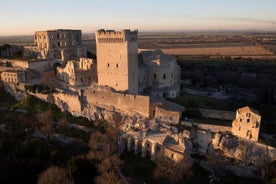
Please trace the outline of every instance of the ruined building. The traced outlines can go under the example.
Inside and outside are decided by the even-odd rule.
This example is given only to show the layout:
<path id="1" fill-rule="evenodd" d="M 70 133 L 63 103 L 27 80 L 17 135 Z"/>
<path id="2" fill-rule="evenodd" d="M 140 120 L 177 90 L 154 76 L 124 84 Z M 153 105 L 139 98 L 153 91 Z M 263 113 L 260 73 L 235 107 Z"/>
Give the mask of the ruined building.
<path id="1" fill-rule="evenodd" d="M 68 84 L 72 86 L 89 86 L 92 82 L 96 82 L 97 81 L 96 70 L 96 61 L 92 59 L 88 58 L 80 58 L 80 60 L 78 61 L 68 61 L 65 67 L 58 66 L 56 72 L 58 78 Z"/>
<path id="2" fill-rule="evenodd" d="M 255 141 L 258 141 L 260 126 L 261 121 L 261 117 L 260 113 L 253 109 L 247 106 L 242 108 L 241 108 L 236 111 L 236 118 L 232 123 L 232 133 L 237 136 L 243 138 Z"/>
<path id="3" fill-rule="evenodd" d="M 127 30 L 120 31 L 106 30 L 101 29 L 101 30 L 96 31 L 96 43 L 97 61 L 98 83 L 100 85 L 106 85 L 111 87 L 118 91 L 126 91 L 132 94 L 138 94 L 138 57 L 137 55 L 138 51 L 137 42 L 138 32 L 137 30 L 133 31 Z"/>
<path id="4" fill-rule="evenodd" d="M 3 82 L 18 83 L 25 83 L 26 81 L 26 75 L 24 70 L 12 70 L 11 69 L 1 72 L 1 79 Z"/>
<path id="5" fill-rule="evenodd" d="M 39 31 L 35 33 L 35 46 L 25 46 L 24 49 L 24 53 L 23 53 L 25 57 L 37 57 L 42 59 L 53 60 L 60 60 L 65 61 L 69 59 L 79 59 L 79 58 L 84 56 L 81 45 L 82 45 L 81 30 L 57 29 L 58 30 Z"/>

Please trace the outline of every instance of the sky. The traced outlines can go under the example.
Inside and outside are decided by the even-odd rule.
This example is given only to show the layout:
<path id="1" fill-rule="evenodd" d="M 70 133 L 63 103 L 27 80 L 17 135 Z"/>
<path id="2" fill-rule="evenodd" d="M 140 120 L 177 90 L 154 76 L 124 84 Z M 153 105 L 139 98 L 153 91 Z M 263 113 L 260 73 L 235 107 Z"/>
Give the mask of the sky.
<path id="1" fill-rule="evenodd" d="M 85 33 L 92 33 L 96 30 L 101 28 L 118 30 L 123 29 L 137 29 L 140 31 L 189 31 L 212 30 L 247 30 L 276 31 L 276 0 L 96 0 L 0 0 L 0 36 L 9 35 L 32 35 L 35 31 L 39 31 L 53 29 L 80 29 Z"/>

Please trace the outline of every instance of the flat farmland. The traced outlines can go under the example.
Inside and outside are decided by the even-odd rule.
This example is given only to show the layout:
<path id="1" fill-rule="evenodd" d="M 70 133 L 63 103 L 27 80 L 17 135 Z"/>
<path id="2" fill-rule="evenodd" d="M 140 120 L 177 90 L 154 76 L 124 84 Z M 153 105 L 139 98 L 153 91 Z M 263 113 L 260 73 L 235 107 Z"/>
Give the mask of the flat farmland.
<path id="1" fill-rule="evenodd" d="M 251 45 L 241 46 L 224 46 L 226 47 L 221 46 L 217 47 L 212 47 L 211 45 L 207 47 L 189 48 L 171 48 L 161 49 L 164 53 L 172 55 L 176 55 L 197 56 L 246 56 L 273 56 L 274 54 L 273 52 L 260 46 Z"/>

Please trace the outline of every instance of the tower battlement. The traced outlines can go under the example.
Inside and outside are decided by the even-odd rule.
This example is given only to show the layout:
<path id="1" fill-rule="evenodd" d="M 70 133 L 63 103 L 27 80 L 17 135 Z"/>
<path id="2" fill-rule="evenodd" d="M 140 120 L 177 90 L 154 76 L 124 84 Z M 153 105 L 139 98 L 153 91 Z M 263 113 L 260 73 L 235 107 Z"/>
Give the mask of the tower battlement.
<path id="1" fill-rule="evenodd" d="M 133 31 L 128 29 L 120 31 L 111 30 L 107 30 L 101 29 L 96 31 L 96 41 L 99 43 L 109 43 L 126 42 L 126 41 L 133 42 L 137 42 L 138 36 L 138 30 L 133 30 Z"/>

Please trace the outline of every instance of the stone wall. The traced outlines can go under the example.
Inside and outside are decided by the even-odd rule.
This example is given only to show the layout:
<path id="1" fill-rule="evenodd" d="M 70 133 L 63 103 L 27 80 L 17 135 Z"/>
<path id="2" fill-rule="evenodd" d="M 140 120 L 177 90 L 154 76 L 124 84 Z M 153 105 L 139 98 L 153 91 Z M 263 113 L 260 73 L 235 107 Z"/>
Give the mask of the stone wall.
<path id="1" fill-rule="evenodd" d="M 195 126 L 199 129 L 203 130 L 207 130 L 213 132 L 231 132 L 232 128 L 227 126 L 213 125 L 201 123 L 194 123 L 185 121 L 181 121 L 180 124 L 185 126 L 187 127 L 191 127 Z"/>
<path id="2" fill-rule="evenodd" d="M 76 116 L 80 116 L 82 111 L 82 107 L 79 99 L 79 95 L 77 94 L 58 93 L 57 93 L 55 93 L 53 94 L 54 102 L 60 109 L 70 112 L 72 115 Z"/>
<path id="3" fill-rule="evenodd" d="M 0 62 L 3 63 L 7 63 L 11 65 L 13 67 L 27 69 L 29 68 L 29 62 L 26 60 L 22 60 L 6 59 L 0 59 Z"/>
<path id="4" fill-rule="evenodd" d="M 210 109 L 201 109 L 200 107 L 199 111 L 201 112 L 202 116 L 208 118 L 212 118 L 226 120 L 231 120 L 231 121 L 236 118 L 235 117 L 236 113 L 231 111 L 225 111 Z"/>
<path id="5" fill-rule="evenodd" d="M 46 71 L 48 71 L 53 70 L 53 66 L 56 62 L 57 64 L 57 61 L 52 61 L 46 60 L 48 61 L 39 61 L 29 62 L 29 69 L 33 70 L 41 74 Z"/>
<path id="6" fill-rule="evenodd" d="M 155 106 L 154 111 L 154 116 L 158 121 L 170 123 L 174 124 L 178 124 L 181 116 L 182 115 L 182 111 L 185 109 L 184 107 L 174 103 L 162 100 L 162 102 L 160 101 L 156 103 L 151 103 L 151 105 Z"/>
<path id="7" fill-rule="evenodd" d="M 143 116 L 149 118 L 150 98 L 147 96 L 135 95 L 118 93 L 114 92 L 111 88 L 103 86 L 94 86 L 96 85 L 92 86 L 88 89 L 83 92 L 83 98 L 82 96 L 83 103 L 88 105 L 91 106 L 96 106 L 113 111 L 121 112 L 125 114 L 139 114 Z"/>
<path id="8" fill-rule="evenodd" d="M 7 63 L 11 65 L 11 66 L 15 68 L 30 69 L 35 71 L 39 73 L 43 73 L 45 71 L 52 70 L 53 68 L 54 63 L 57 63 L 58 61 L 41 60 L 35 61 L 22 60 L 6 59 L 0 59 L 0 62 L 3 63 Z"/>
<path id="9" fill-rule="evenodd" d="M 164 156 L 171 159 L 172 160 L 176 162 L 177 162 L 181 161 L 184 157 L 184 154 L 179 152 L 177 152 L 174 150 L 170 149 L 166 147 L 164 147 L 163 150 L 163 156 Z"/>

